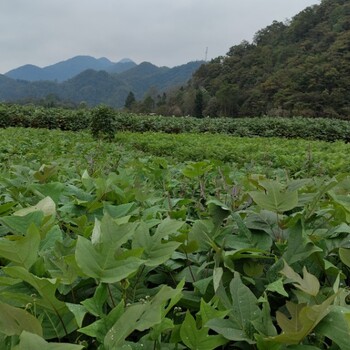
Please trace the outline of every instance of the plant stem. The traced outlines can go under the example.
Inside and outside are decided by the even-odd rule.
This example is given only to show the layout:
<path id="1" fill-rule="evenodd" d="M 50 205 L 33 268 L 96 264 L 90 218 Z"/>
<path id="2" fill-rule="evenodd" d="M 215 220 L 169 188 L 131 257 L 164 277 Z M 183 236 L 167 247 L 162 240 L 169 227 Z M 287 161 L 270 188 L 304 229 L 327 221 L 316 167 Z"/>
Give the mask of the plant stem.
<path id="1" fill-rule="evenodd" d="M 113 296 L 111 291 L 110 286 L 111 285 L 107 284 L 107 288 L 109 296 L 110 297 L 113 308 L 117 307 L 116 306 Z"/>

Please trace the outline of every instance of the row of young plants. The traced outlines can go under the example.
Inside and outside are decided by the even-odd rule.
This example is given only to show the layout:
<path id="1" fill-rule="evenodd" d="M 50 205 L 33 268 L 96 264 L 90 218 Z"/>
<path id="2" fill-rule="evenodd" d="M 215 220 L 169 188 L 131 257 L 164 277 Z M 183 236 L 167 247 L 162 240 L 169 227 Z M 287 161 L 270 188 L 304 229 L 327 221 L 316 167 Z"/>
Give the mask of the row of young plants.
<path id="1" fill-rule="evenodd" d="M 114 144 L 88 140 L 88 134 L 66 133 L 42 130 L 8 129 L 3 133 L 18 133 L 17 143 L 22 150 L 2 165 L 0 173 L 0 343 L 2 349 L 202 349 L 296 349 L 302 350 L 325 349 L 349 349 L 350 313 L 348 284 L 350 276 L 350 208 L 349 201 L 350 177 L 346 175 L 292 179 L 283 171 L 276 171 L 274 179 L 240 171 L 228 164 L 205 160 L 198 162 L 176 162 L 159 157 L 136 158 Z M 10 138 L 2 139 L 1 149 L 15 147 Z M 35 154 L 41 151 L 49 157 L 45 163 Z M 94 159 L 92 152 L 98 146 Z"/>
<path id="2" fill-rule="evenodd" d="M 0 129 L 0 167 L 7 167 L 17 163 L 30 162 L 38 167 L 42 164 L 54 162 L 73 173 L 77 169 L 87 168 L 90 173 L 115 171 L 120 163 L 122 166 L 126 159 L 131 159 L 148 155 L 167 158 L 172 165 L 178 162 L 211 160 L 223 164 L 228 164 L 238 173 L 263 173 L 271 177 L 280 172 L 285 172 L 292 177 L 324 176 L 350 172 L 348 159 L 349 145 L 340 141 L 331 143 L 298 139 L 293 140 L 274 138 L 245 138 L 214 134 L 184 134 L 142 133 L 119 132 L 115 135 L 114 142 L 105 142 L 93 139 L 89 132 L 71 132 L 55 130 L 19 128 Z M 15 142 L 10 140 L 21 140 Z"/>
<path id="3" fill-rule="evenodd" d="M 304 118 L 300 117 L 290 118 L 263 117 L 251 118 L 211 118 L 171 117 L 141 115 L 115 111 L 105 106 L 100 106 L 93 109 L 80 109 L 74 110 L 59 108 L 48 108 L 33 106 L 7 105 L 1 104 L 0 109 L 0 127 L 26 127 L 68 130 L 75 131 L 89 129 L 96 119 L 100 122 L 104 119 L 105 126 L 100 123 L 99 130 L 110 135 L 115 131 L 145 132 L 184 133 L 217 133 L 243 137 L 270 137 L 299 138 L 329 141 L 342 140 L 348 143 L 350 132 L 350 123 L 346 120 L 318 118 Z"/>

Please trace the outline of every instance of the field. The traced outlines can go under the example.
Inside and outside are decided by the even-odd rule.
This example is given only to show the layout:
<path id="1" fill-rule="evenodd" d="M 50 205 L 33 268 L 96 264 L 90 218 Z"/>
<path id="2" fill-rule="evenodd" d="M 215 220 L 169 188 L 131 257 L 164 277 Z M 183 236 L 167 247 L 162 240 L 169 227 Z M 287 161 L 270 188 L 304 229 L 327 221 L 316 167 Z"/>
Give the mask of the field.
<path id="1" fill-rule="evenodd" d="M 113 142 L 93 140 L 87 130 L 79 132 L 12 127 L 0 130 L 0 265 L 0 349 L 190 349 L 277 349 L 349 349 L 350 323 L 349 291 L 350 265 L 350 166 L 348 161 L 349 145 L 341 141 L 328 142 L 297 139 L 267 138 L 191 133 L 167 134 L 148 131 L 142 133 L 118 132 Z"/>

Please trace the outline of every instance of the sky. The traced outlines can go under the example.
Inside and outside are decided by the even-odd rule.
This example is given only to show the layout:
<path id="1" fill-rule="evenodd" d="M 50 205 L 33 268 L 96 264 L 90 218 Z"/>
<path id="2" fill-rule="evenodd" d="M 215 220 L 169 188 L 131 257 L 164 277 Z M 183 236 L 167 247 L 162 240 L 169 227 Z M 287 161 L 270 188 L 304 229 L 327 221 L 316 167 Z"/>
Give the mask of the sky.
<path id="1" fill-rule="evenodd" d="M 0 75 L 25 64 L 32 64 L 42 67 L 62 61 L 78 55 L 89 55 L 97 58 L 105 57 L 115 62 L 127 57 L 138 63 L 147 61 L 159 66 L 173 67 L 191 61 L 209 59 L 224 55 L 228 52 L 229 48 L 245 40 L 251 41 L 257 31 L 271 24 L 273 20 L 282 21 L 289 19 L 307 7 L 315 4 L 319 4 L 321 0 L 0 0 Z"/>

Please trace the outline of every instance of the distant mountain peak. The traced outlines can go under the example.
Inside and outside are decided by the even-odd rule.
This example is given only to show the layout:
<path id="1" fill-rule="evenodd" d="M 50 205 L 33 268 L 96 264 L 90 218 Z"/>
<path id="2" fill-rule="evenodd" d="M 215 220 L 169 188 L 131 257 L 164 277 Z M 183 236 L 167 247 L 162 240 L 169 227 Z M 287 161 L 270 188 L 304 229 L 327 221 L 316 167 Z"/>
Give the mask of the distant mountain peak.
<path id="1" fill-rule="evenodd" d="M 120 60 L 119 59 L 118 63 L 136 63 L 134 61 L 128 58 L 124 58 Z"/>
<path id="2" fill-rule="evenodd" d="M 137 65 L 130 58 L 124 58 L 115 64 L 106 57 L 95 58 L 88 55 L 79 55 L 41 68 L 33 65 L 27 64 L 12 70 L 4 74 L 8 77 L 19 80 L 32 81 L 53 81 L 62 82 L 68 80 L 88 69 L 98 71 L 102 70 L 111 73 L 121 73 Z"/>

